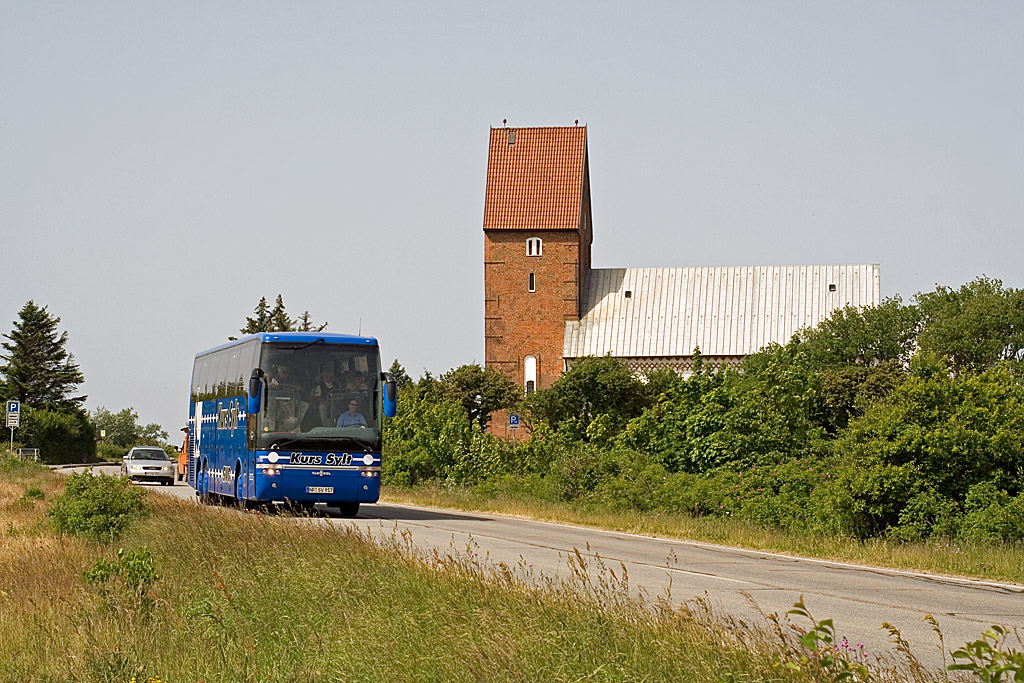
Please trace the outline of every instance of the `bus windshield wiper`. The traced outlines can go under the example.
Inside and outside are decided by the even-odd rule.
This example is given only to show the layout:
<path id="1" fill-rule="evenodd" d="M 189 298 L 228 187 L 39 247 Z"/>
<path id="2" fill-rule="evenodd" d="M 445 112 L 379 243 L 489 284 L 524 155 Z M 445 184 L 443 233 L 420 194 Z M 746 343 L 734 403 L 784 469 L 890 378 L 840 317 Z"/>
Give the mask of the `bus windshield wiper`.
<path id="1" fill-rule="evenodd" d="M 294 438 L 286 438 L 282 439 L 276 440 L 271 443 L 269 450 L 276 450 L 289 447 L 295 444 L 303 443 L 304 439 Z"/>
<path id="2" fill-rule="evenodd" d="M 333 437 L 329 439 L 329 443 L 340 445 L 354 445 L 363 449 L 364 451 L 369 452 L 373 450 L 374 444 L 371 440 L 348 436 L 343 436 L 341 437 Z"/>

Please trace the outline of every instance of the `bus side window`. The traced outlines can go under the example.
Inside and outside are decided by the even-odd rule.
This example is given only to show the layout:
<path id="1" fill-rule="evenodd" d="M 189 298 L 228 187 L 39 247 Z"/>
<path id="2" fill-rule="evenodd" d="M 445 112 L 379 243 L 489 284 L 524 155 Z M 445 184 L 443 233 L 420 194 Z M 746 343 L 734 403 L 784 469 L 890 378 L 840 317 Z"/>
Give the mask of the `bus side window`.
<path id="1" fill-rule="evenodd" d="M 227 357 L 223 351 L 213 354 L 210 376 L 210 384 L 211 398 L 217 399 L 226 397 L 227 371 Z"/>
<path id="2" fill-rule="evenodd" d="M 211 360 L 210 356 L 205 356 L 197 360 L 198 369 L 196 382 L 197 400 L 204 401 L 211 398 L 210 381 L 210 370 Z"/>

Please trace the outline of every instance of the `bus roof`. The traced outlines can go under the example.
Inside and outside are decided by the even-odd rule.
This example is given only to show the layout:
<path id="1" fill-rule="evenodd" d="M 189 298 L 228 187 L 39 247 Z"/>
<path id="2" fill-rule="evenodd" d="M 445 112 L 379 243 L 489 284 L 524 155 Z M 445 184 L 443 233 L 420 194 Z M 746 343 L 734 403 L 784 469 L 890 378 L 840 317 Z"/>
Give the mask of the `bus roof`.
<path id="1" fill-rule="evenodd" d="M 196 354 L 197 357 L 234 346 L 257 340 L 262 343 L 277 342 L 312 343 L 320 341 L 331 344 L 349 344 L 371 346 L 377 347 L 378 343 L 376 338 L 323 332 L 263 332 L 245 336 L 222 345 L 205 350 Z"/>

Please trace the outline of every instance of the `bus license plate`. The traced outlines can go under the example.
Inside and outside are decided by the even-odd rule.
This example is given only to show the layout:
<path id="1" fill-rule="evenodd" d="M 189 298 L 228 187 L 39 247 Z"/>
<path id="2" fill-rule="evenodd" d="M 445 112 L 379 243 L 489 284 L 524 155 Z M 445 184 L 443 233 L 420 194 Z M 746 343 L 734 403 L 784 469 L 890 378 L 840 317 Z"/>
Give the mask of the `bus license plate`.
<path id="1" fill-rule="evenodd" d="M 306 492 L 312 494 L 332 494 L 334 490 L 334 487 L 312 486 L 306 487 Z"/>

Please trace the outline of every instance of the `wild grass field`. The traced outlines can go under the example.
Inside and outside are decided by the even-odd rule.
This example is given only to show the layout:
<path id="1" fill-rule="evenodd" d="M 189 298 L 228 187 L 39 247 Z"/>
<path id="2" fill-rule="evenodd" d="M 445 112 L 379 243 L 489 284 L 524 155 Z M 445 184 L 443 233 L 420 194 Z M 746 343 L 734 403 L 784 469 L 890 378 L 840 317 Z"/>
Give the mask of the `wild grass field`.
<path id="1" fill-rule="evenodd" d="M 132 523 L 119 539 L 104 542 L 55 533 L 46 516 L 68 481 L 47 471 L 5 460 L 0 468 L 0 681 L 85 681 L 128 683 L 134 681 L 699 681 L 946 680 L 946 673 L 922 671 L 909 653 L 887 661 L 862 660 L 855 644 L 832 643 L 828 624 L 801 617 L 766 622 L 762 628 L 720 619 L 697 606 L 645 605 L 635 602 L 610 574 L 603 582 L 557 581 L 512 568 L 483 566 L 464 548 L 421 557 L 400 535 L 375 544 L 353 529 L 325 521 L 202 507 L 149 493 L 150 516 Z"/>

